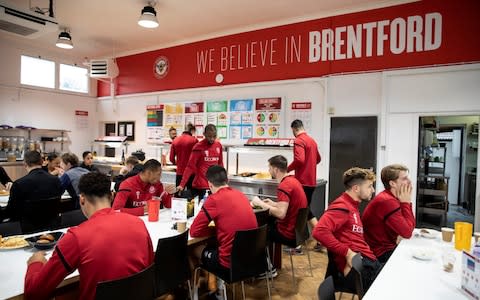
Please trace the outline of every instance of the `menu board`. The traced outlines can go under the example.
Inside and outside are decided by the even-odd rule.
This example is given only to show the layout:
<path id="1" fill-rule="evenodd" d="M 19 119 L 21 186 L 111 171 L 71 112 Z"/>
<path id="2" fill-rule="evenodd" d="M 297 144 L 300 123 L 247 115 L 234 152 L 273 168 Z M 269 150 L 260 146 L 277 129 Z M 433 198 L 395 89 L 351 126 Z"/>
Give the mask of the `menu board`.
<path id="1" fill-rule="evenodd" d="M 147 105 L 147 143 L 160 143 L 163 138 L 163 118 L 164 104 L 158 105 Z"/>
<path id="2" fill-rule="evenodd" d="M 254 118 L 253 105 L 253 99 L 245 99 L 241 100 L 230 100 L 230 132 L 229 139 L 248 139 L 253 137 L 253 122 Z"/>
<path id="3" fill-rule="evenodd" d="M 257 98 L 255 104 L 255 126 L 254 137 L 269 138 L 275 138 L 279 137 L 280 133 L 281 124 L 280 120 L 281 114 L 281 97 L 275 98 Z"/>
<path id="4" fill-rule="evenodd" d="M 217 137 L 221 139 L 227 139 L 228 113 L 228 100 L 222 100 L 220 101 L 207 101 L 207 124 L 211 124 L 216 125 L 217 129 Z"/>
<path id="5" fill-rule="evenodd" d="M 192 103 L 185 103 L 185 120 L 184 122 L 185 126 L 189 123 L 193 124 L 195 126 L 196 130 L 196 137 L 202 137 L 204 129 L 205 123 L 204 106 L 204 102 L 194 102 Z"/>
<path id="6" fill-rule="evenodd" d="M 304 126 L 304 128 L 307 132 L 311 132 L 312 108 L 312 102 L 292 102 L 291 107 L 290 123 L 297 119 L 301 120 Z"/>
<path id="7" fill-rule="evenodd" d="M 173 103 L 171 104 L 165 104 L 165 122 L 164 126 L 166 131 L 172 127 L 176 128 L 178 132 L 179 131 L 182 132 L 183 130 L 183 120 L 184 108 L 184 104 L 180 103 Z"/>

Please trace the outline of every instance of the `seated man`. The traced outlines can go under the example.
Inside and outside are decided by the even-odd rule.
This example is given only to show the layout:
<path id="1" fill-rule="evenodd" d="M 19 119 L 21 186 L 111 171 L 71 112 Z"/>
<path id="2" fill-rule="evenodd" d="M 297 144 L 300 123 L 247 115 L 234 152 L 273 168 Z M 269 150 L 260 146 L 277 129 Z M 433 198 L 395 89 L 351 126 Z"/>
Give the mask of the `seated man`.
<path id="1" fill-rule="evenodd" d="M 385 263 L 391 255 L 396 247 L 398 237 L 406 238 L 410 238 L 415 227 L 415 218 L 413 213 L 411 200 L 412 188 L 411 182 L 408 176 L 408 168 L 402 165 L 394 164 L 383 168 L 381 172 L 381 179 L 384 186 L 385 190 L 379 194 L 369 203 L 364 212 L 362 217 L 365 239 L 380 262 Z"/>
<path id="2" fill-rule="evenodd" d="M 216 236 L 218 247 L 208 247 L 201 245 L 194 250 L 194 255 L 201 260 L 203 265 L 206 265 L 220 274 L 229 274 L 230 262 L 230 258 L 235 232 L 241 230 L 245 230 L 257 228 L 257 222 L 256 217 L 247 197 L 241 192 L 231 188 L 227 184 L 228 177 L 225 169 L 219 165 L 209 166 L 206 175 L 208 182 L 209 188 L 212 193 L 205 202 L 190 228 L 190 235 L 193 237 L 209 236 L 215 234 Z M 216 286 L 210 286 L 209 288 L 212 294 L 216 291 Z M 208 227 L 211 220 L 215 223 L 215 227 Z"/>
<path id="3" fill-rule="evenodd" d="M 164 206 L 170 208 L 172 195 L 176 192 L 175 186 L 174 184 L 166 185 L 165 190 L 160 180 L 162 170 L 160 162 L 154 159 L 150 159 L 143 165 L 143 169 L 140 173 L 125 180 L 121 183 L 118 191 L 115 197 L 113 205 L 113 209 L 139 216 L 143 216 L 147 209 L 147 201 L 151 199 L 155 196 L 160 197 Z"/>
<path id="4" fill-rule="evenodd" d="M 82 153 L 83 161 L 80 166 L 81 167 L 91 172 L 99 172 L 99 170 L 97 167 L 93 165 L 93 155 L 91 151 L 86 151 Z"/>
<path id="5" fill-rule="evenodd" d="M 132 155 L 127 158 L 124 166 L 120 169 L 119 174 L 115 179 L 115 183 L 114 188 L 115 191 L 118 191 L 120 184 L 126 179 L 133 176 L 138 174 L 139 173 L 143 170 L 143 164 L 140 163 L 139 159 L 135 156 Z"/>
<path id="6" fill-rule="evenodd" d="M 253 205 L 262 207 L 264 209 L 269 209 L 269 214 L 274 217 L 275 222 L 269 225 L 269 241 L 276 242 L 286 245 L 295 246 L 296 242 L 295 232 L 295 228 L 298 212 L 302 208 L 307 208 L 308 205 L 305 193 L 301 184 L 293 175 L 288 175 L 287 170 L 287 160 L 284 156 L 278 155 L 272 157 L 268 160 L 269 164 L 269 171 L 273 179 L 276 179 L 279 184 L 277 188 L 277 203 L 269 199 L 262 200 L 256 197 L 251 201 Z"/>
<path id="7" fill-rule="evenodd" d="M 37 216 L 33 217 L 33 210 L 37 209 L 38 205 L 34 201 L 38 200 L 47 201 L 51 198 L 58 198 L 58 203 L 63 192 L 58 177 L 51 175 L 42 169 L 42 159 L 41 154 L 37 151 L 27 151 L 24 156 L 24 164 L 27 171 L 27 175 L 15 181 L 12 185 L 8 204 L 5 210 L 5 218 L 10 218 L 11 221 L 21 221 L 23 216 L 22 229 L 26 232 L 31 232 L 48 229 L 49 225 L 54 225 L 58 212 L 56 216 L 54 212 L 48 216 L 44 216 L 41 212 L 37 212 Z"/>
<path id="8" fill-rule="evenodd" d="M 60 167 L 60 162 L 61 160 L 55 152 L 53 152 L 47 154 L 44 160 L 42 168 L 46 171 L 55 176 L 58 176 L 62 170 Z"/>
<path id="9" fill-rule="evenodd" d="M 352 266 L 352 259 L 357 253 L 361 254 L 364 268 L 362 274 L 364 291 L 366 292 L 376 277 L 382 266 L 375 256 L 366 242 L 363 235 L 363 227 L 358 208 L 361 201 L 369 201 L 374 193 L 374 189 L 373 185 L 375 178 L 375 174 L 369 170 L 358 168 L 352 168 L 343 173 L 343 181 L 346 191 L 329 205 L 328 209 L 324 213 L 315 227 L 313 233 L 313 237 L 323 245 L 333 254 L 335 264 L 339 274 L 333 274 L 334 280 L 339 283 L 348 287 L 354 290 L 354 274 L 351 270 Z"/>
<path id="10" fill-rule="evenodd" d="M 78 166 L 79 162 L 78 158 L 75 154 L 71 153 L 64 153 L 61 157 L 60 166 L 63 170 L 63 174 L 61 175 L 60 180 L 62 187 L 63 191 L 68 190 L 67 191 L 72 199 L 76 209 L 80 208 L 79 201 L 79 195 L 78 184 L 81 177 L 91 171 L 87 170 Z"/>
<path id="11" fill-rule="evenodd" d="M 77 226 L 70 228 L 57 244 L 51 257 L 47 262 L 43 251 L 34 253 L 27 262 L 28 267 L 25 279 L 25 297 L 31 299 L 49 299 L 58 285 L 62 282 L 67 275 L 78 269 L 80 274 L 80 294 L 79 299 L 95 299 L 97 283 L 104 281 L 122 278 L 139 272 L 152 264 L 154 260 L 154 256 L 151 238 L 142 220 L 131 215 L 115 211 L 110 208 L 111 199 L 110 182 L 106 175 L 95 172 L 82 176 L 78 186 L 80 193 L 80 208 L 88 220 Z"/>

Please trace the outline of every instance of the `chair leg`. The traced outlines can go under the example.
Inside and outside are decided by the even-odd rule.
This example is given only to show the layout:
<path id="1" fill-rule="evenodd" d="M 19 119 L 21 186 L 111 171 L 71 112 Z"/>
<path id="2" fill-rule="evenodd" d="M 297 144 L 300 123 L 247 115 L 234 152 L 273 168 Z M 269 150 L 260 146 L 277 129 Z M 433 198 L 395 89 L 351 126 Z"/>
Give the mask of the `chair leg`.
<path id="1" fill-rule="evenodd" d="M 292 277 L 293 288 L 295 289 L 296 285 L 295 278 L 294 270 L 293 261 L 292 255 L 293 256 L 291 252 L 289 252 L 290 260 L 291 263 Z"/>
<path id="2" fill-rule="evenodd" d="M 273 288 L 274 286 L 273 279 L 272 268 L 273 270 L 273 265 L 271 261 L 268 245 L 266 248 L 267 262 L 267 266 L 268 270 L 267 275 L 266 277 L 270 276 L 272 287 Z"/>
<path id="3" fill-rule="evenodd" d="M 271 296 L 270 283 L 269 276 L 266 276 L 265 279 L 266 279 L 267 287 L 268 295 L 268 299 L 271 300 Z M 271 278 L 272 284 L 273 282 L 273 278 Z"/>
<path id="4" fill-rule="evenodd" d="M 197 274 L 201 269 L 202 268 L 197 267 L 194 272 L 193 293 L 193 300 L 198 300 L 198 291 L 199 279 L 199 275 Z"/>
<path id="5" fill-rule="evenodd" d="M 305 250 L 307 253 L 308 260 L 310 269 L 311 277 L 313 277 L 313 274 L 311 260 L 310 255 L 309 251 L 310 252 L 307 248 L 305 244 Z"/>
<path id="6" fill-rule="evenodd" d="M 226 285 L 224 282 L 223 287 L 224 299 L 227 300 L 228 299 L 227 296 L 227 292 Z M 235 295 L 234 296 L 235 298 Z"/>
<path id="7" fill-rule="evenodd" d="M 187 280 L 188 287 L 190 299 L 193 300 L 193 293 L 191 284 L 190 280 Z"/>
<path id="8" fill-rule="evenodd" d="M 246 298 L 245 293 L 244 281 L 241 281 L 242 291 L 243 300 L 247 299 Z"/>

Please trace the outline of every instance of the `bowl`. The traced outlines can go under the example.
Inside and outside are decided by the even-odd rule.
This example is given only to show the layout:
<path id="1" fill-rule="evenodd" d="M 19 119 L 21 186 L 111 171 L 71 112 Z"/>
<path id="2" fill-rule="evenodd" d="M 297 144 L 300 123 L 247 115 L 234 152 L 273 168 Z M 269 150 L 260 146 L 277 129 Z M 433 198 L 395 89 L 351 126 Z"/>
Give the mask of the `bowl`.
<path id="1" fill-rule="evenodd" d="M 47 250 L 53 248 L 61 237 L 63 236 L 63 232 L 49 232 L 51 233 L 47 233 L 35 236 L 28 238 L 26 238 L 26 240 L 30 245 L 39 250 Z M 53 236 L 54 240 L 48 243 L 38 243 L 38 242 L 43 235 L 46 235 L 49 234 Z"/>

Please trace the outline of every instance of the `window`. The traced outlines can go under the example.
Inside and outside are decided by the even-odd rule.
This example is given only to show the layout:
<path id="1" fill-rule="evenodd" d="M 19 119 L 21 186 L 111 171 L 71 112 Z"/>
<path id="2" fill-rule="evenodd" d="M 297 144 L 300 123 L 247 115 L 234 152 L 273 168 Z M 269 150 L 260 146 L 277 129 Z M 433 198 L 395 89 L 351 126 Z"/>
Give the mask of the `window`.
<path id="1" fill-rule="evenodd" d="M 55 62 L 38 58 L 31 57 L 21 55 L 21 84 L 43 87 L 48 88 L 55 88 Z"/>
<path id="2" fill-rule="evenodd" d="M 84 93 L 88 93 L 88 85 L 89 79 L 87 75 L 87 69 L 70 65 L 60 64 L 59 89 L 64 90 Z"/>

